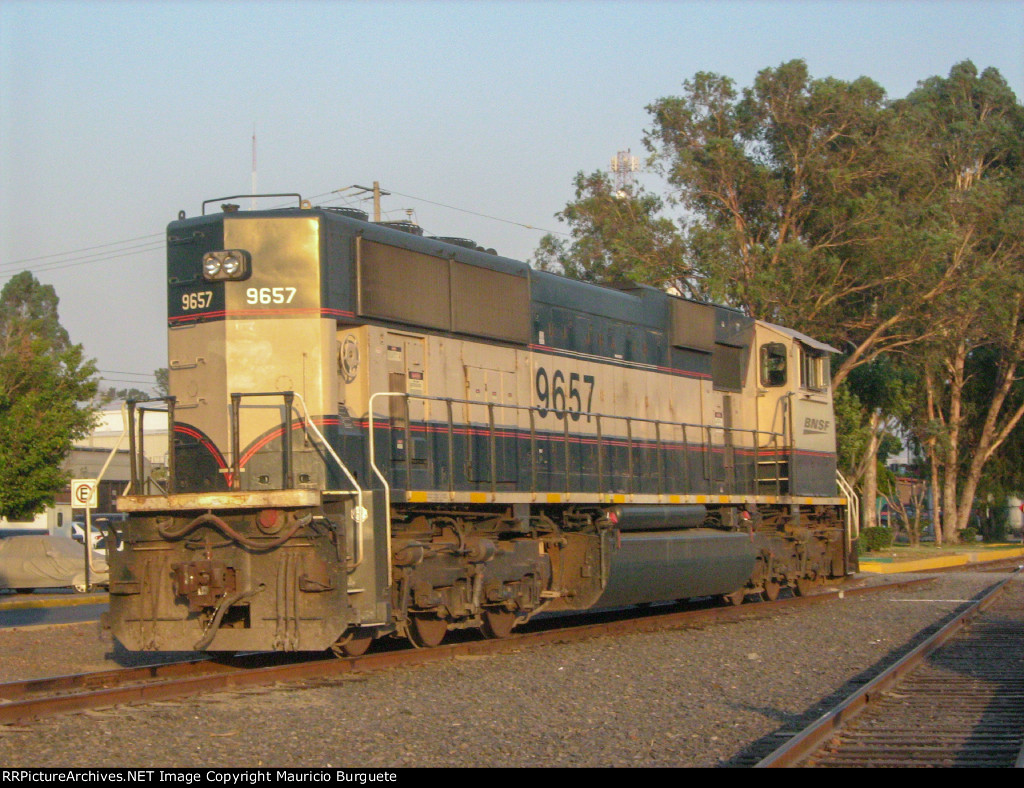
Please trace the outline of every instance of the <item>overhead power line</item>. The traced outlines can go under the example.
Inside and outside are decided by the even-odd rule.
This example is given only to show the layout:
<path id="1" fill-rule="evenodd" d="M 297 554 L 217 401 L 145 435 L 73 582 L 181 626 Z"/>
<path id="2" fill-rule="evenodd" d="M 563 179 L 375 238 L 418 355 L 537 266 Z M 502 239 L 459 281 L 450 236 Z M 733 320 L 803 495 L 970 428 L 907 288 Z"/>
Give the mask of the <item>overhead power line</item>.
<path id="1" fill-rule="evenodd" d="M 152 381 L 145 381 L 122 378 L 100 376 L 99 380 L 108 383 L 114 383 L 129 384 L 133 386 L 140 386 L 151 387 L 156 384 Z"/>
<path id="2" fill-rule="evenodd" d="M 495 221 L 520 227 L 531 230 L 565 236 L 568 237 L 567 233 L 562 232 L 539 227 L 494 216 L 442 203 L 395 191 L 392 191 L 391 194 L 404 197 L 440 207 L 488 219 Z"/>
<path id="3" fill-rule="evenodd" d="M 96 252 L 76 257 L 72 257 L 62 260 L 56 260 L 27 266 L 17 263 L 8 263 L 0 264 L 0 276 L 11 276 L 20 269 L 36 272 L 43 271 L 50 271 L 107 261 L 123 257 L 137 255 L 164 249 L 164 242 L 162 241 L 142 244 L 108 252 Z"/>
<path id="4" fill-rule="evenodd" d="M 17 265 L 55 257 L 59 257 L 71 255 L 76 255 L 81 253 L 135 242 L 158 237 L 162 239 L 164 234 L 161 232 L 130 239 L 124 241 L 114 242 L 62 252 L 10 261 L 2 265 L 6 266 Z"/>
<path id="5" fill-rule="evenodd" d="M 0 263 L 0 278 L 9 277 L 19 269 L 36 272 L 57 270 L 99 263 L 160 250 L 164 248 L 164 232 L 158 232 L 124 240 L 13 260 Z M 539 232 L 543 232 L 568 237 L 567 233 L 535 226 L 399 192 L 393 190 L 391 194 L 424 203 Z M 347 196 L 339 196 L 335 190 L 308 198 L 312 200 L 330 197 L 326 202 L 339 202 L 351 205 L 364 200 Z"/>
<path id="6" fill-rule="evenodd" d="M 137 377 L 144 377 L 152 379 L 155 379 L 155 373 L 150 373 L 127 371 L 119 371 L 98 369 L 96 372 L 107 375 L 125 375 Z"/>

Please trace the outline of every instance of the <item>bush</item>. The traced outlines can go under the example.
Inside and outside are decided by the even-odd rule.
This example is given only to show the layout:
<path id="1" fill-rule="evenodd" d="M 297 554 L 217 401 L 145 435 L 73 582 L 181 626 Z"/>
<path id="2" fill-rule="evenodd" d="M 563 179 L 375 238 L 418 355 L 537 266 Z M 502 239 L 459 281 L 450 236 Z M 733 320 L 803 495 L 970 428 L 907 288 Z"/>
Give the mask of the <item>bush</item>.
<path id="1" fill-rule="evenodd" d="M 1006 541 L 1009 533 L 1009 508 L 1004 500 L 988 509 L 988 516 L 981 520 L 981 528 L 982 540 L 987 543 L 1000 543 Z"/>
<path id="2" fill-rule="evenodd" d="M 881 526 L 864 528 L 860 533 L 860 537 L 858 541 L 859 551 L 862 553 L 890 548 L 893 544 L 893 533 L 890 528 Z"/>
<path id="3" fill-rule="evenodd" d="M 977 529 L 973 527 L 967 527 L 958 532 L 958 535 L 960 543 L 969 544 L 973 544 L 977 542 L 978 533 L 979 533 Z"/>

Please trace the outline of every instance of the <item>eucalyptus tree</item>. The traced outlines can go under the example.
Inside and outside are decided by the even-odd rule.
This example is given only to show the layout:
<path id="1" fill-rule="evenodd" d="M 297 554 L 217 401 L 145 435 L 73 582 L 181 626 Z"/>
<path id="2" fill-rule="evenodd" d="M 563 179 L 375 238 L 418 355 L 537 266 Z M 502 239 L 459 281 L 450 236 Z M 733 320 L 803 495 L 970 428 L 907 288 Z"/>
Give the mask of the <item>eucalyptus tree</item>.
<path id="1" fill-rule="evenodd" d="M 664 177 L 668 189 L 663 200 L 641 192 L 615 207 L 606 175 L 577 176 L 576 197 L 559 216 L 569 224 L 572 244 L 546 239 L 541 251 L 568 273 L 599 280 L 622 275 L 652 283 L 684 281 L 681 291 L 737 306 L 754 317 L 790 325 L 844 349 L 832 373 L 838 409 L 851 434 L 841 436 L 840 449 L 849 467 L 862 470 L 868 485 L 879 441 L 892 418 L 908 418 L 908 407 L 892 409 L 855 385 L 842 387 L 859 367 L 914 365 L 925 413 L 914 423 L 915 433 L 943 474 L 948 530 L 963 526 L 984 467 L 1014 431 L 1024 413 L 1009 405 L 1021 351 L 1021 249 L 1022 215 L 1020 105 L 994 68 L 980 74 L 969 61 L 953 67 L 948 78 L 931 77 L 904 100 L 891 101 L 873 80 L 813 79 L 801 60 L 762 70 L 748 88 L 739 89 L 728 77 L 702 72 L 683 83 L 681 94 L 659 99 L 648 106 L 653 125 L 645 133 L 649 167 Z M 965 404 L 973 355 L 986 346 L 1000 349 L 983 415 L 971 422 Z M 658 237 L 657 249 L 676 258 L 638 253 L 622 239 Z M 902 400 L 909 400 L 907 383 L 899 383 Z"/>
<path id="2" fill-rule="evenodd" d="M 856 367 L 921 338 L 909 329 L 917 313 L 951 285 L 949 271 L 939 263 L 932 217 L 920 199 L 922 161 L 907 128 L 889 106 L 883 88 L 868 78 L 848 81 L 811 78 L 803 61 L 795 60 L 760 72 L 751 87 L 740 90 L 729 77 L 702 72 L 683 83 L 682 94 L 658 99 L 647 107 L 654 124 L 644 133 L 651 169 L 665 178 L 668 189 L 664 200 L 641 190 L 622 197 L 613 194 L 606 174 L 577 175 L 575 197 L 558 216 L 569 225 L 572 243 L 546 236 L 535 258 L 540 265 L 598 281 L 624 276 L 652 284 L 671 283 L 681 292 L 739 307 L 751 316 L 792 326 L 840 346 L 847 354 L 833 372 L 836 386 Z"/>
<path id="3" fill-rule="evenodd" d="M 942 471 L 942 526 L 947 539 L 968 524 L 973 501 L 985 467 L 1024 418 L 1024 399 L 1016 396 L 1018 375 L 1024 360 L 1024 110 L 997 70 L 987 69 L 980 73 L 971 62 L 956 64 L 947 77 L 926 79 L 897 108 L 913 127 L 923 156 L 931 158 L 930 201 L 944 257 L 940 264 L 953 269 L 956 286 L 937 298 L 931 310 L 944 321 L 943 329 L 932 334 L 921 351 L 933 464 Z"/>
<path id="4" fill-rule="evenodd" d="M 833 383 L 838 386 L 855 367 L 919 340 L 917 314 L 953 284 L 949 266 L 937 265 L 933 218 L 923 199 L 916 142 L 878 84 L 865 77 L 849 82 L 831 78 L 811 79 L 804 61 L 796 60 L 759 72 L 752 86 L 739 92 L 727 77 L 701 73 L 685 83 L 683 95 L 660 99 L 647 108 L 655 121 L 645 138 L 653 160 L 672 188 L 673 199 L 684 211 L 688 245 L 709 277 L 712 294 L 756 317 L 794 326 L 843 348 L 846 354 L 834 370 Z"/>
<path id="5" fill-rule="evenodd" d="M 674 290 L 684 295 L 703 297 L 702 284 L 707 278 L 690 265 L 684 238 L 675 222 L 663 214 L 665 201 L 637 186 L 615 189 L 607 173 L 597 172 L 588 175 L 581 172 L 574 178 L 575 200 L 555 216 L 568 224 L 571 230 L 571 242 L 549 235 L 544 236 L 533 258 L 536 267 L 586 281 L 597 282 L 634 281 Z"/>

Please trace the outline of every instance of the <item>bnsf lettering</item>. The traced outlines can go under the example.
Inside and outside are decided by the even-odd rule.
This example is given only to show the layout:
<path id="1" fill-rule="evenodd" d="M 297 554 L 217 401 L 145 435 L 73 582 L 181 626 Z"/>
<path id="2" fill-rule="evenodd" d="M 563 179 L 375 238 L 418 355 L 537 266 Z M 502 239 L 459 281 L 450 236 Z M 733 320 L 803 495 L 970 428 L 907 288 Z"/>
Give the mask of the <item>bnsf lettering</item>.
<path id="1" fill-rule="evenodd" d="M 806 417 L 804 427 L 805 432 L 826 432 L 830 425 L 830 421 L 828 420 Z"/>

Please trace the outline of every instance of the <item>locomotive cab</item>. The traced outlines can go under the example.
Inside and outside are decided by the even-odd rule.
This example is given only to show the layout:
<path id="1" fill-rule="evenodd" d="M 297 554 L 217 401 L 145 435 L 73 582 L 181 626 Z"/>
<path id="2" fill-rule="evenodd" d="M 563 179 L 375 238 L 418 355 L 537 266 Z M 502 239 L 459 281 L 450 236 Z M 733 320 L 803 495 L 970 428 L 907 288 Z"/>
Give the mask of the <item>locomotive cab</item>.
<path id="1" fill-rule="evenodd" d="M 803 496 L 833 496 L 836 483 L 836 445 L 829 372 L 830 355 L 840 351 L 794 330 L 771 324 L 759 323 L 756 330 L 757 368 L 753 387 L 756 391 L 758 429 L 780 438 L 759 463 L 758 484 L 763 492 Z"/>

